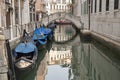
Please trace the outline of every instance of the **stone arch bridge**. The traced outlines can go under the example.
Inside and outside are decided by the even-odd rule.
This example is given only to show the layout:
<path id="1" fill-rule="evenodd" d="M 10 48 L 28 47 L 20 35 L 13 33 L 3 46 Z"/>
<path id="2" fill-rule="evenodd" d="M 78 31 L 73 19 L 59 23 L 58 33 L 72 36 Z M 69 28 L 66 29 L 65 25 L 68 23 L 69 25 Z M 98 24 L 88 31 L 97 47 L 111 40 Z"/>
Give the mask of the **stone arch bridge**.
<path id="1" fill-rule="evenodd" d="M 80 17 L 78 17 L 74 16 L 69 13 L 61 12 L 57 12 L 59 13 L 55 13 L 48 16 L 45 16 L 45 17 L 41 19 L 41 22 L 46 25 L 49 23 L 58 19 L 66 19 L 72 22 L 77 28 L 82 29 L 83 27 Z"/>

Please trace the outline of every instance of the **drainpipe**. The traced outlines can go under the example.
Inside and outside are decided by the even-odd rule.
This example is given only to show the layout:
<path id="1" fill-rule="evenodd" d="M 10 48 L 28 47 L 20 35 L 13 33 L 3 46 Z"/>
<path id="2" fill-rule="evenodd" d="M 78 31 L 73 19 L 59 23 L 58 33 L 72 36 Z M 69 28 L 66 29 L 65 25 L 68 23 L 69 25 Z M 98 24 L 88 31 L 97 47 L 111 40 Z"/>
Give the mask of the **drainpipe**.
<path id="1" fill-rule="evenodd" d="M 88 30 L 90 30 L 90 0 L 88 0 Z"/>

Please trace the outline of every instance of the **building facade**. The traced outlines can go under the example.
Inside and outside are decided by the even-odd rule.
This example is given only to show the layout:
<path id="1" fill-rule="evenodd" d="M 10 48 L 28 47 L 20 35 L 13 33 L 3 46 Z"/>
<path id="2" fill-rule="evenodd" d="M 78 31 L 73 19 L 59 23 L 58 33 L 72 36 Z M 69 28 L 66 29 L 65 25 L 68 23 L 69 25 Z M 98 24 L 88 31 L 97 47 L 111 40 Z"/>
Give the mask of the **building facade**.
<path id="1" fill-rule="evenodd" d="M 35 8 L 36 16 L 37 21 L 40 21 L 42 17 L 43 18 L 46 14 L 46 0 L 36 0 Z"/>
<path id="2" fill-rule="evenodd" d="M 73 2 L 70 0 L 47 0 L 46 3 L 47 1 L 46 6 L 47 13 L 48 15 L 58 12 L 66 12 L 70 10 L 70 6 L 69 5 Z"/>
<path id="3" fill-rule="evenodd" d="M 76 0 L 79 1 L 79 4 L 76 6 L 79 7 L 80 11 L 78 12 L 81 14 L 79 14 L 81 18 L 81 20 L 84 24 L 84 28 L 87 29 L 89 29 L 89 26 L 91 31 L 92 31 L 103 35 L 116 40 L 119 41 L 120 41 L 120 13 L 119 15 L 120 11 L 120 1 L 118 0 L 90 0 L 90 4 L 89 5 L 89 0 Z M 76 9 L 75 7 L 74 11 Z M 89 13 L 90 10 L 90 14 Z M 75 13 L 74 15 L 76 15 Z M 90 15 L 90 17 L 88 16 Z"/>
<path id="4" fill-rule="evenodd" d="M 11 23 L 11 19 L 12 15 L 11 17 L 12 12 L 13 8 L 12 10 L 12 5 L 11 0 L 7 0 L 3 1 L 5 0 L 0 0 L 0 27 L 10 27 Z"/>
<path id="5" fill-rule="evenodd" d="M 16 39 L 15 38 L 20 36 L 20 32 L 19 33 L 18 28 L 23 27 L 23 29 L 25 28 L 24 25 L 27 24 L 28 24 L 35 21 L 35 2 L 37 1 L 33 0 L 30 1 L 28 0 L 23 1 L 25 0 L 1 0 L 0 5 L 0 26 L 1 34 L 5 35 L 6 39 L 12 40 Z M 23 30 L 19 30 L 21 31 Z"/>

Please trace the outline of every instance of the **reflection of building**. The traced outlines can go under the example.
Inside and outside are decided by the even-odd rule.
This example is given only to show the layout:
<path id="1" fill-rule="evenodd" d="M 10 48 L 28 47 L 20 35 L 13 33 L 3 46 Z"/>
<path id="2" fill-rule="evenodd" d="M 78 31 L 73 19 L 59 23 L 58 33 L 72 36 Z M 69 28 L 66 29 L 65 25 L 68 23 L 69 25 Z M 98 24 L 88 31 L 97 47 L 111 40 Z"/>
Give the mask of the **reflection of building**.
<path id="1" fill-rule="evenodd" d="M 49 14 L 50 14 L 54 13 L 59 12 L 69 11 L 70 10 L 70 6 L 69 5 L 71 4 L 71 0 L 47 0 L 47 4 L 46 9 L 48 13 Z"/>
<path id="2" fill-rule="evenodd" d="M 93 43 L 95 44 L 85 43 L 84 43 L 78 46 L 74 46 L 72 47 L 72 51 L 74 54 L 72 56 L 72 61 L 71 66 L 72 64 L 72 69 L 74 76 L 72 80 L 119 80 L 120 78 L 120 72 L 119 67 L 120 69 L 119 61 L 120 63 L 119 57 L 114 57 L 117 55 L 115 54 L 116 55 L 112 54 L 116 52 L 112 51 L 108 48 L 99 44 Z"/>
<path id="3" fill-rule="evenodd" d="M 49 62 L 48 60 L 49 64 L 70 64 L 71 62 L 71 57 L 72 55 L 71 50 L 71 46 L 67 47 L 56 47 L 52 48 L 49 54 Z"/>

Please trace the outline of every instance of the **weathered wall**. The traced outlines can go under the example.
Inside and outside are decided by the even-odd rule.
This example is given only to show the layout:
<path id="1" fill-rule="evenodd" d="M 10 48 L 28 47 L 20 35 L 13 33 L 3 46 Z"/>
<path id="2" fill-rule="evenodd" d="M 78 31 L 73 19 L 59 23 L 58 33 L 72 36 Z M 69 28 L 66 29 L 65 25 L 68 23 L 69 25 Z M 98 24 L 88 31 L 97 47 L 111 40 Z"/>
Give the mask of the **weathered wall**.
<path id="1" fill-rule="evenodd" d="M 23 5 L 22 12 L 22 24 L 26 24 L 30 22 L 30 13 L 29 4 L 29 0 L 25 0 Z"/>
<path id="2" fill-rule="evenodd" d="M 0 36 L 0 80 L 8 80 L 7 74 L 8 70 L 8 66 L 7 57 L 6 48 L 5 41 L 5 37 L 1 35 Z"/>
<path id="3" fill-rule="evenodd" d="M 99 1 L 97 1 L 96 12 L 94 12 L 95 0 L 93 0 L 93 13 L 91 13 L 91 16 L 90 23 L 91 21 L 90 26 L 90 30 L 103 35 L 116 40 L 119 41 L 120 41 L 120 13 L 119 15 L 120 11 L 120 0 L 119 3 L 119 8 L 115 10 L 114 9 L 114 0 L 108 0 L 110 1 L 109 4 L 109 11 L 106 11 L 106 1 L 102 0 L 102 10 L 103 11 L 99 12 Z M 84 8 L 81 8 L 81 11 L 84 11 L 79 13 L 81 13 L 81 19 L 84 24 L 84 28 L 87 29 L 88 29 L 88 12 L 84 13 L 86 12 L 82 9 Z M 87 0 L 81 0 L 81 4 L 79 5 L 81 5 Z M 87 7 L 86 10 L 88 10 Z"/>

